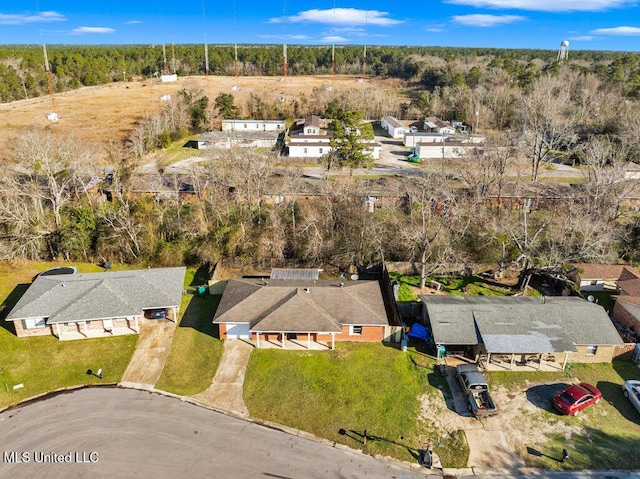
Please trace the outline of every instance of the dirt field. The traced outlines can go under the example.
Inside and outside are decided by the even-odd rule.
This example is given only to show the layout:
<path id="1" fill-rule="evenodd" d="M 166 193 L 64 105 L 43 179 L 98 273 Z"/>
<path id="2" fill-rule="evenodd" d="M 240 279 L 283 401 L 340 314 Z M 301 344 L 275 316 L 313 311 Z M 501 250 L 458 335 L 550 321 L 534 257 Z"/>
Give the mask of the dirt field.
<path id="1" fill-rule="evenodd" d="M 94 145 L 101 153 L 110 141 L 121 142 L 127 138 L 137 122 L 145 116 L 157 113 L 162 106 L 161 95 L 175 95 L 182 89 L 194 87 L 201 88 L 212 100 L 221 92 L 230 92 L 236 97 L 236 104 L 244 104 L 252 92 L 269 99 L 277 99 L 283 97 L 290 102 L 302 94 L 309 95 L 316 87 L 331 87 L 336 93 L 342 89 L 353 88 L 363 84 L 357 77 L 343 76 L 312 76 L 290 77 L 283 81 L 277 77 L 247 77 L 217 76 L 180 77 L 176 83 L 162 83 L 157 80 L 149 80 L 130 82 L 121 82 L 60 93 L 55 96 L 55 108 L 59 118 L 58 123 L 50 123 L 47 119 L 47 113 L 52 111 L 52 102 L 49 96 L 0 104 L 0 160 L 4 163 L 8 160 L 7 147 L 23 128 L 49 129 L 69 135 Z M 397 86 L 398 80 L 366 80 L 386 88 Z M 237 84 L 238 90 L 231 90 Z"/>

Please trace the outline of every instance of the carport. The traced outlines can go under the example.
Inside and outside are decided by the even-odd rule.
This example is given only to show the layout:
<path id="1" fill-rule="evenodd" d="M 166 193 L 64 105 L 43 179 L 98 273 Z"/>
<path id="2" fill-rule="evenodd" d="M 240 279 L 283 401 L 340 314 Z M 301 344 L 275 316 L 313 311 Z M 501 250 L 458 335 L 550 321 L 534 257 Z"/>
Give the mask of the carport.
<path id="1" fill-rule="evenodd" d="M 550 371 L 565 370 L 568 361 L 585 362 L 610 362 L 616 345 L 623 344 L 620 337 L 604 309 L 600 306 L 577 297 L 550 297 L 544 298 L 516 297 L 456 296 L 420 296 L 425 305 L 423 322 L 430 327 L 436 344 L 444 346 L 449 353 L 456 348 L 463 350 L 466 356 L 492 370 L 529 371 Z"/>

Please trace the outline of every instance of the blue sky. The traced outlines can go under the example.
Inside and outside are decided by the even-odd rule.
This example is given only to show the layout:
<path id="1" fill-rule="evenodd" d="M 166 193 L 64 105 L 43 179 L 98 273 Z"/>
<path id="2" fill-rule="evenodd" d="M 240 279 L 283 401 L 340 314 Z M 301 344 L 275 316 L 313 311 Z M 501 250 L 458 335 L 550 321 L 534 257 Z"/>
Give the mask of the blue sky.
<path id="1" fill-rule="evenodd" d="M 563 40 L 569 40 L 571 49 L 640 51 L 640 0 L 474 0 L 353 1 L 341 0 L 296 1 L 288 0 L 84 0 L 3 0 L 0 4 L 0 42 L 4 44 L 67 44 L 244 43 L 412 45 L 557 49 Z"/>

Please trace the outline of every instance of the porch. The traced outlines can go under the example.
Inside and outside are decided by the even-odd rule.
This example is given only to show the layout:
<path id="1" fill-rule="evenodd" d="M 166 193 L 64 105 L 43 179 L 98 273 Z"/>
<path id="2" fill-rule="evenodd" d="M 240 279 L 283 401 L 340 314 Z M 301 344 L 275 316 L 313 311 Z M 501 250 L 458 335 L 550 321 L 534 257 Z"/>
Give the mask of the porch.
<path id="1" fill-rule="evenodd" d="M 335 333 L 330 333 L 330 338 L 323 340 L 318 340 L 318 333 L 310 333 L 264 332 L 253 332 L 252 339 L 247 341 L 257 348 L 273 348 L 295 350 L 331 350 L 335 349 Z"/>
<path id="2" fill-rule="evenodd" d="M 467 357 L 457 354 L 447 354 L 442 360 L 445 365 L 454 367 L 460 364 L 469 363 L 477 363 L 482 370 L 489 371 L 536 372 L 554 372 L 563 371 L 566 365 L 568 353 L 561 354 L 502 354 L 480 355 L 477 362 Z"/>
<path id="3" fill-rule="evenodd" d="M 139 334 L 141 323 L 144 324 L 147 320 L 143 318 L 134 317 L 125 319 L 118 318 L 99 320 L 84 321 L 73 323 L 56 323 L 53 325 L 53 331 L 60 341 L 78 340 L 82 339 L 101 338 L 134 334 Z"/>
<path id="4" fill-rule="evenodd" d="M 488 371 L 504 371 L 531 372 L 538 371 L 551 372 L 564 371 L 568 358 L 568 353 L 558 353 L 556 354 L 488 354 L 487 357 L 479 357 L 479 363 Z"/>
<path id="5" fill-rule="evenodd" d="M 59 341 L 64 341 L 95 338 L 101 338 L 134 334 L 138 334 L 138 331 L 128 327 L 123 327 L 119 328 L 115 328 L 110 331 L 94 329 L 83 331 L 66 331 L 58 333 L 57 334 Z"/>

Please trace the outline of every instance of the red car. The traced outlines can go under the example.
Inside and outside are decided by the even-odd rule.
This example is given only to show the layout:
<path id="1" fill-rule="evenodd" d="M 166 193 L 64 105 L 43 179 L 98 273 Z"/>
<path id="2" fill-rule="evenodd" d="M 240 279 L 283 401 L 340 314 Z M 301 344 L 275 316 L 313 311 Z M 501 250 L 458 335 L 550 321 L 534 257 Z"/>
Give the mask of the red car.
<path id="1" fill-rule="evenodd" d="M 591 384 L 585 383 L 581 383 L 576 385 L 571 385 L 553 398 L 552 403 L 555 409 L 562 414 L 574 416 L 578 415 L 580 411 L 591 405 L 599 402 L 602 397 L 601 391 Z"/>

